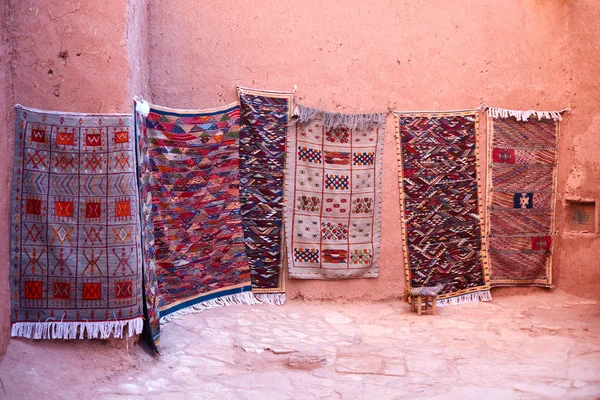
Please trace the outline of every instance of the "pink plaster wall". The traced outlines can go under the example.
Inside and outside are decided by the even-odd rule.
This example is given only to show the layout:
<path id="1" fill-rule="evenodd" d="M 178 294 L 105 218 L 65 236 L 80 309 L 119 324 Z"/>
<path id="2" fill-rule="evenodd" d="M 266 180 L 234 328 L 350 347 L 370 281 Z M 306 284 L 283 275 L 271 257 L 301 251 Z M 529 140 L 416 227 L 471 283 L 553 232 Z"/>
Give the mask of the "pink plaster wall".
<path id="1" fill-rule="evenodd" d="M 600 199 L 597 134 L 599 129 L 597 59 L 599 4 L 593 0 L 566 1 L 562 0 L 438 0 L 430 2 L 338 0 L 325 2 L 316 0 L 250 2 L 228 0 L 203 2 L 201 8 L 194 0 L 153 0 L 150 4 L 150 91 L 153 102 L 173 107 L 202 108 L 225 104 L 235 99 L 234 84 L 260 88 L 287 90 L 298 84 L 297 101 L 307 105 L 342 112 L 367 112 L 388 110 L 442 110 L 475 107 L 482 101 L 493 106 L 521 109 L 559 109 L 571 105 L 575 111 L 563 124 L 560 148 L 558 228 L 561 232 L 554 261 L 554 273 L 557 286 L 578 294 L 600 298 L 599 236 L 573 237 L 563 232 L 569 221 L 561 202 L 566 193 Z M 380 279 L 336 282 L 288 280 L 288 295 L 310 298 L 360 298 L 381 299 L 398 296 L 404 283 L 398 203 L 399 199 L 393 121 L 388 117 L 384 159 L 383 236 Z M 584 179 L 568 178 L 577 171 L 583 171 Z M 577 184 L 566 185 L 575 179 Z"/>
<path id="2" fill-rule="evenodd" d="M 129 81 L 129 58 L 126 38 L 127 22 L 127 3 L 123 0 L 111 0 L 95 2 L 65 1 L 56 2 L 33 0 L 9 0 L 10 7 L 9 30 L 13 52 L 12 63 L 15 102 L 31 107 L 78 112 L 122 112 L 131 110 L 131 85 Z"/>
<path id="3" fill-rule="evenodd" d="M 127 20 L 126 31 L 127 51 L 129 59 L 129 68 L 127 82 L 133 95 L 140 95 L 147 98 L 149 94 L 149 88 L 148 37 L 148 0 L 127 0 Z"/>

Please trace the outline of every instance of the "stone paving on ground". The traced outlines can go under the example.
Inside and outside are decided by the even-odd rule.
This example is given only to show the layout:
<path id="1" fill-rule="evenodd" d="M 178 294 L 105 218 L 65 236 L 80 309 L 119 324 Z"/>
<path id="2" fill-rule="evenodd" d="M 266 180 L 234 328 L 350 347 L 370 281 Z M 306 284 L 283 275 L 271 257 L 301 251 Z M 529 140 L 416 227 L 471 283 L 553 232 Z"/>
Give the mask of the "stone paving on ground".
<path id="1" fill-rule="evenodd" d="M 438 309 L 437 316 L 419 316 L 409 312 L 408 305 L 399 302 L 345 303 L 290 301 L 284 306 L 235 306 L 213 309 L 179 318 L 162 326 L 161 355 L 156 357 L 141 345 L 119 341 L 48 341 L 12 340 L 0 367 L 0 399 L 379 399 L 600 399 L 600 303 L 555 291 L 516 296 L 496 297 L 493 302 L 468 304 Z"/>

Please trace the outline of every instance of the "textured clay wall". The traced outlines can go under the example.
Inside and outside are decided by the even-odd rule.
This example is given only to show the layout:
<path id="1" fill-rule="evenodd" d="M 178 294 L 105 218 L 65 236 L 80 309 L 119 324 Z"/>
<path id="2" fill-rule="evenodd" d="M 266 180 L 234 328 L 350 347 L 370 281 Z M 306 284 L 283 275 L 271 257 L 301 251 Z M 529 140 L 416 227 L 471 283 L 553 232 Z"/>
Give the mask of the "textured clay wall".
<path id="1" fill-rule="evenodd" d="M 127 5 L 125 0 L 112 0 L 96 2 L 61 1 L 53 2 L 30 0 L 10 0 L 9 34 L 13 51 L 11 61 L 13 76 L 14 101 L 30 107 L 78 112 L 123 112 L 131 110 L 129 58 L 126 38 L 127 22 Z"/>
<path id="2" fill-rule="evenodd" d="M 193 0 L 152 0 L 149 11 L 150 77 L 151 100 L 165 106 L 188 108 L 214 107 L 235 100 L 234 84 L 267 89 L 289 90 L 298 84 L 297 100 L 305 105 L 343 112 L 380 112 L 389 108 L 401 110 L 438 110 L 474 108 L 483 100 L 487 105 L 519 109 L 560 109 L 571 105 L 574 110 L 563 125 L 560 149 L 558 224 L 560 235 L 554 262 L 555 285 L 581 295 L 600 298 L 600 251 L 597 233 L 583 236 L 564 233 L 570 218 L 562 202 L 566 194 L 600 199 L 599 149 L 598 80 L 593 66 L 598 64 L 598 4 L 593 0 L 570 1 L 512 0 L 442 0 L 425 2 L 391 1 L 366 2 L 358 0 L 334 1 L 301 0 L 292 2 L 265 1 L 258 8 L 254 3 L 231 0 L 203 2 L 202 8 Z M 301 295 L 307 298 L 381 299 L 398 296 L 404 285 L 396 159 L 393 120 L 390 115 L 386 128 L 383 185 L 383 242 L 381 248 L 380 278 L 335 282 L 289 280 L 287 285 L 290 297 Z M 502 293 L 517 292 L 506 288 Z"/>
<path id="3" fill-rule="evenodd" d="M 0 161 L 0 192 L 9 193 L 11 189 L 11 178 L 14 130 L 14 103 L 43 109 L 98 113 L 131 112 L 133 93 L 147 93 L 147 55 L 146 0 L 71 1 L 52 2 L 29 0 L 10 0 L 2 3 L 0 11 L 0 23 L 2 38 L 0 45 L 1 66 L 0 75 L 0 117 L 3 123 L 0 131 L 6 155 Z M 0 304 L 0 355 L 4 351 L 9 335 L 9 308 L 10 300 L 7 279 L 9 268 L 9 241 L 8 228 L 10 197 L 6 195 L 0 199 L 0 230 L 6 234 L 0 242 Z"/>
<path id="4" fill-rule="evenodd" d="M 566 119 L 561 131 L 559 182 L 559 202 L 558 225 L 560 232 L 555 270 L 560 288 L 587 297 L 600 299 L 600 238 L 598 209 L 600 209 L 600 77 L 598 73 L 600 62 L 600 3 L 596 0 L 581 0 L 572 2 L 569 8 L 569 43 L 572 53 L 570 64 L 573 68 L 571 88 L 569 94 L 573 112 L 571 116 Z M 596 233 L 571 233 L 569 227 L 572 214 L 567 199 L 596 199 Z"/>
<path id="5" fill-rule="evenodd" d="M 148 0 L 126 0 L 127 4 L 127 24 L 126 31 L 127 51 L 129 59 L 128 82 L 132 94 L 148 97 L 149 91 L 149 76 L 148 53 Z"/>
<path id="6" fill-rule="evenodd" d="M 8 13 L 8 7 L 4 4 L 0 4 L 0 135 L 5 145 L 4 157 L 0 157 L 0 192 L 6 194 L 0 198 L 0 232 L 3 232 L 0 243 L 0 356 L 4 353 L 8 344 L 10 319 L 10 302 L 8 277 L 9 265 L 9 246 L 8 242 L 9 228 L 9 218 L 10 196 L 11 184 L 12 154 L 11 156 L 13 136 L 11 109 L 12 98 L 10 94 L 10 75 L 7 61 L 9 57 L 9 51 L 6 24 Z"/>

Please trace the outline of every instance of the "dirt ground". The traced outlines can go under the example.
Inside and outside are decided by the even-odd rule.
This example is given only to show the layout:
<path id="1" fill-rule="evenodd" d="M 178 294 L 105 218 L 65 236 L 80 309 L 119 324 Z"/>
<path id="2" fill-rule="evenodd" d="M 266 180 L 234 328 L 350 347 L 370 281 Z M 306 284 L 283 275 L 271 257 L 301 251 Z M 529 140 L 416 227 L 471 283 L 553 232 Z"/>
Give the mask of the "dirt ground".
<path id="1" fill-rule="evenodd" d="M 404 399 L 471 399 L 600 399 L 600 303 L 555 291 L 518 296 L 496 296 L 493 302 L 439 308 L 437 316 L 418 316 L 409 312 L 407 305 L 399 302 L 363 303 L 338 303 L 291 301 L 284 306 L 236 306 L 214 309 L 182 317 L 162 326 L 161 355 L 155 357 L 145 346 L 119 341 L 48 341 L 12 340 L 0 367 L 0 399 Z"/>

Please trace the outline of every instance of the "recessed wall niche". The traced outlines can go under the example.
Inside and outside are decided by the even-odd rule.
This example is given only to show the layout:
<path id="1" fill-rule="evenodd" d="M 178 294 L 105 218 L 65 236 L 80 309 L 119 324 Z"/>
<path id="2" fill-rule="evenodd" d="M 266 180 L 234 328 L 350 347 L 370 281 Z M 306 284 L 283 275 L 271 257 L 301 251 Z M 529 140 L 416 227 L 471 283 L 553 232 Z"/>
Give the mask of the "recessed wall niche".
<path id="1" fill-rule="evenodd" d="M 596 204 L 595 200 L 589 199 L 567 199 L 568 213 L 570 220 L 570 232 L 587 233 L 596 233 Z"/>

